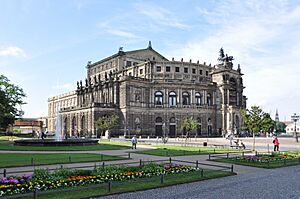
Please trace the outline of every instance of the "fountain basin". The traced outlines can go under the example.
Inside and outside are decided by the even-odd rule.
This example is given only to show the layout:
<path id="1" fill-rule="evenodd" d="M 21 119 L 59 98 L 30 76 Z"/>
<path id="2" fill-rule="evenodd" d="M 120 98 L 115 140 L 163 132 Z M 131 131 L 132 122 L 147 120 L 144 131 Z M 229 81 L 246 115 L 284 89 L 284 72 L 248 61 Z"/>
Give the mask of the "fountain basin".
<path id="1" fill-rule="evenodd" d="M 65 140 L 57 141 L 53 139 L 49 139 L 39 140 L 33 139 L 31 140 L 16 140 L 14 141 L 14 145 L 23 146 L 82 146 L 97 145 L 99 140 L 95 139 L 69 139 Z"/>

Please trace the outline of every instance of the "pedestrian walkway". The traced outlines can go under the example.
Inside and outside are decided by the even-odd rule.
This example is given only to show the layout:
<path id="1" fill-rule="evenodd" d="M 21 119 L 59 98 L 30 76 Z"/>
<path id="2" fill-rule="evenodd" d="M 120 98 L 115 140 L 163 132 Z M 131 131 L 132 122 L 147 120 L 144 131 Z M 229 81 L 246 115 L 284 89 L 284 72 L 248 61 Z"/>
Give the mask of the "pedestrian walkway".
<path id="1" fill-rule="evenodd" d="M 178 198 L 183 199 L 195 199 L 199 198 L 214 199 L 249 199 L 266 198 L 289 199 L 300 199 L 300 191 L 299 187 L 300 175 L 296 175 L 300 173 L 300 166 L 293 166 L 278 169 L 255 171 L 257 172 L 246 173 L 239 175 L 231 176 L 223 178 L 213 179 L 183 184 L 161 188 L 152 189 L 150 190 L 133 192 L 103 197 L 98 197 L 104 199 L 174 199 Z"/>

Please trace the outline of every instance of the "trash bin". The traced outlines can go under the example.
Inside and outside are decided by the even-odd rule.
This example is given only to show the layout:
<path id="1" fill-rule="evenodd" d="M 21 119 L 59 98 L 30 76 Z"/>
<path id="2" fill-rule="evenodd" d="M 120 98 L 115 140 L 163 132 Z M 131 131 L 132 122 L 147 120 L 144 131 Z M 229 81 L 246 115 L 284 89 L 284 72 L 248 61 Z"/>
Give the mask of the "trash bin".
<path id="1" fill-rule="evenodd" d="M 207 146 L 207 142 L 203 142 L 203 146 Z"/>

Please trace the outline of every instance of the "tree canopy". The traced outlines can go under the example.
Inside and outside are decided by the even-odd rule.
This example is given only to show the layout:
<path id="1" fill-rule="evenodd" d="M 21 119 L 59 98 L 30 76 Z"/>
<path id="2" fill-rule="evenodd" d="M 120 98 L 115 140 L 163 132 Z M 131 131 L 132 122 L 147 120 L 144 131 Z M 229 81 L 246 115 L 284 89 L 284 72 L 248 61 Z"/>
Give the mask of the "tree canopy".
<path id="1" fill-rule="evenodd" d="M 275 126 L 276 125 L 274 120 L 272 120 L 269 113 L 265 113 L 259 106 L 252 106 L 251 109 L 245 109 L 241 110 L 241 112 L 243 119 L 243 124 L 242 128 L 251 132 L 252 133 L 256 133 L 260 131 L 260 130 L 265 131 L 267 131 L 274 130 Z"/>
<path id="2" fill-rule="evenodd" d="M 11 83 L 9 79 L 5 76 L 4 75 L 0 75 L 0 127 L 1 129 L 5 129 L 11 124 L 13 124 L 16 117 L 21 117 L 24 113 L 21 108 L 21 104 L 22 105 L 26 103 L 22 99 L 27 96 L 24 94 L 23 89 Z"/>
<path id="3" fill-rule="evenodd" d="M 186 139 L 189 136 L 190 132 L 196 129 L 197 129 L 198 125 L 197 120 L 196 120 L 192 117 L 185 117 L 183 120 L 182 125 L 181 123 L 181 128 L 184 129 L 185 129 L 186 133 Z"/>
<path id="4" fill-rule="evenodd" d="M 110 130 L 116 126 L 118 122 L 119 117 L 117 115 L 113 115 L 107 116 L 108 115 L 100 117 L 95 121 L 96 128 L 100 129 L 101 131 L 101 137 L 103 134 L 103 132 L 107 131 L 105 130 Z"/>

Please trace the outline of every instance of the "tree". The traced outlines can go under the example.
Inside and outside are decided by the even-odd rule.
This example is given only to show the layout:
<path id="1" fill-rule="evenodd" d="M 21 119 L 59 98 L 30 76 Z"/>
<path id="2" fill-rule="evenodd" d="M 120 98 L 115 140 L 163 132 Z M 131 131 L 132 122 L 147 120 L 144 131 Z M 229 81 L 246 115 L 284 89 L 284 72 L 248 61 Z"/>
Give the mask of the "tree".
<path id="1" fill-rule="evenodd" d="M 271 117 L 269 113 L 264 113 L 262 117 L 261 125 L 261 129 L 265 132 L 270 132 L 274 130 L 275 128 L 276 130 L 276 123 Z"/>
<path id="2" fill-rule="evenodd" d="M 276 132 L 285 132 L 286 130 L 285 131 L 286 125 L 286 124 L 282 122 L 278 122 L 276 125 Z"/>
<path id="3" fill-rule="evenodd" d="M 222 47 L 219 51 L 219 56 L 218 61 L 222 63 L 224 62 L 225 58 L 225 54 L 223 49 Z"/>
<path id="4" fill-rule="evenodd" d="M 253 138 L 253 150 L 255 150 L 255 134 L 261 130 L 268 131 L 275 128 L 275 121 L 273 121 L 268 113 L 264 113 L 262 109 L 258 106 L 252 106 L 250 110 L 248 109 L 243 109 L 241 110 L 241 114 L 243 118 L 243 124 L 242 129 L 250 131 L 251 134 L 252 132 Z"/>
<path id="5" fill-rule="evenodd" d="M 111 130 L 113 128 L 117 125 L 119 117 L 117 115 L 113 115 L 107 116 L 108 115 L 104 116 L 103 116 L 99 118 L 95 121 L 96 128 L 101 130 L 100 138 L 102 137 L 104 132 L 107 131 Z"/>
<path id="6" fill-rule="evenodd" d="M 192 131 L 198 128 L 198 125 L 197 120 L 196 120 L 192 117 L 185 117 L 183 121 L 181 126 L 182 130 L 185 130 L 186 132 L 185 139 L 186 137 L 185 142 L 186 143 L 189 136 Z"/>
<path id="7" fill-rule="evenodd" d="M 24 94 L 23 89 L 11 83 L 9 79 L 3 75 L 0 75 L 0 128 L 2 129 L 6 129 L 9 125 L 13 124 L 16 117 L 21 117 L 24 113 L 21 108 L 21 104 L 22 105 L 26 103 L 22 99 L 27 96 Z"/>

